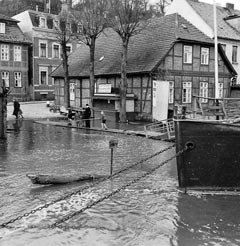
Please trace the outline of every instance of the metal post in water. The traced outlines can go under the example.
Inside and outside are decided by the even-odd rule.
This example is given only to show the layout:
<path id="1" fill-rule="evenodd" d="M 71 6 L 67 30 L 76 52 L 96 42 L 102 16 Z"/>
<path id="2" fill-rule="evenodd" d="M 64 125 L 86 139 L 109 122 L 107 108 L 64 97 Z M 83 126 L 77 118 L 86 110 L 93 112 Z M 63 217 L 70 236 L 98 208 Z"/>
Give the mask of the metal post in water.
<path id="1" fill-rule="evenodd" d="M 112 177 L 113 169 L 113 148 L 111 148 L 111 163 L 110 170 L 110 174 Z"/>
<path id="2" fill-rule="evenodd" d="M 112 177 L 113 169 L 113 149 L 118 147 L 118 140 L 114 139 L 112 140 L 110 140 L 109 143 L 109 147 L 111 150 L 111 163 L 110 170 L 110 174 Z"/>

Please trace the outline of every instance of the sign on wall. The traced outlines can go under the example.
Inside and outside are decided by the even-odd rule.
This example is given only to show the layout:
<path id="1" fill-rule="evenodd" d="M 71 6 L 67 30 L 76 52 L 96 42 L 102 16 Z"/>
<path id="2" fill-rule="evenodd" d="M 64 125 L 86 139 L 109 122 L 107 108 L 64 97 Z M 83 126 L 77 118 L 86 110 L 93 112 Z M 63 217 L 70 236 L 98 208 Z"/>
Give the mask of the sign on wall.
<path id="1" fill-rule="evenodd" d="M 98 85 L 98 89 L 97 93 L 111 93 L 111 84 L 100 84 Z"/>

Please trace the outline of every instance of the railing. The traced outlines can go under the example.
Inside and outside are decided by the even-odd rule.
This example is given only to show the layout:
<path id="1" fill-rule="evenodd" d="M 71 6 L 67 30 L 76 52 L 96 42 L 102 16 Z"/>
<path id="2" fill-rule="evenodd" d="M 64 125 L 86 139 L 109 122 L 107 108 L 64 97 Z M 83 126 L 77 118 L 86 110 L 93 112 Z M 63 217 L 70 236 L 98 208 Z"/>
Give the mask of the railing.
<path id="1" fill-rule="evenodd" d="M 169 139 L 173 139 L 175 136 L 174 122 L 172 118 L 170 119 L 168 119 L 152 123 L 144 126 L 144 128 L 145 134 L 147 138 L 152 134 L 150 133 L 159 133 L 157 134 L 163 136 L 163 138 L 166 137 Z"/>

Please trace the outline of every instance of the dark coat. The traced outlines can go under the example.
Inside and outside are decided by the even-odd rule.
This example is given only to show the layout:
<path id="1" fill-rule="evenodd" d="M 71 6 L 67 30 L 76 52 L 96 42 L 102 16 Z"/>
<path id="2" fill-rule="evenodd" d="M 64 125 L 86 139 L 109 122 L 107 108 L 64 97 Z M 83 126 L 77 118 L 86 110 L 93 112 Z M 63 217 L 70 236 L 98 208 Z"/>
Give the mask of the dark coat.
<path id="1" fill-rule="evenodd" d="M 19 112 L 20 106 L 20 105 L 18 101 L 14 101 L 14 105 L 13 103 L 14 108 L 13 115 L 15 115 L 17 117 Z"/>
<path id="2" fill-rule="evenodd" d="M 85 119 L 89 119 L 91 115 L 91 111 L 90 107 L 86 107 L 85 111 L 84 112 L 84 117 Z"/>

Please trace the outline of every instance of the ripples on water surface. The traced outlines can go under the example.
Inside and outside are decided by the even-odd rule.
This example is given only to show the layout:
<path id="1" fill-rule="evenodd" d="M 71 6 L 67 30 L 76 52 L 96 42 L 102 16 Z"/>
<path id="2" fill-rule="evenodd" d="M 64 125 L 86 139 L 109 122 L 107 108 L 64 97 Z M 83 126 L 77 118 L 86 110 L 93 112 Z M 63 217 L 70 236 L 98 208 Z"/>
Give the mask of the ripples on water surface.
<path id="1" fill-rule="evenodd" d="M 174 154 L 174 149 L 141 164 L 107 181 L 94 185 L 90 182 L 74 183 L 65 185 L 45 186 L 34 185 L 26 178 L 26 173 L 40 173 L 109 174 L 110 162 L 109 140 L 118 138 L 120 148 L 114 149 L 114 171 L 120 170 L 170 145 L 169 143 L 137 137 L 79 130 L 36 124 L 29 121 L 24 121 L 20 131 L 9 133 L 7 142 L 0 142 L 0 197 L 0 217 L 2 223 L 65 195 L 88 186 L 82 193 L 77 194 L 11 224 L 14 228 L 6 228 L 0 229 L 0 246 L 6 246 L 77 245 L 96 246 L 143 245 L 151 246 L 178 245 L 184 246 L 205 245 L 240 245 L 240 227 L 239 196 L 190 196 L 178 192 L 175 161 L 165 165 L 152 174 L 115 194 L 83 212 L 72 217 L 62 223 L 60 228 L 48 229 L 45 228 L 70 213 L 76 213 L 88 204 L 105 196 L 143 174 Z"/>

